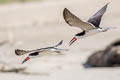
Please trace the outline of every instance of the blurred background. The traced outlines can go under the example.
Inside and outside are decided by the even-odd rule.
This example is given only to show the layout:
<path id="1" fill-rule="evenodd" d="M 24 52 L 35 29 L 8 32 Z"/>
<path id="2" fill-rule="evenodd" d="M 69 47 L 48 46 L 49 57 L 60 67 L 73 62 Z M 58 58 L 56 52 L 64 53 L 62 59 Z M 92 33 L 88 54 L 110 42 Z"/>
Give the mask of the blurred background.
<path id="1" fill-rule="evenodd" d="M 107 46 L 112 42 L 120 38 L 120 11 L 119 9 L 120 5 L 120 1 L 118 0 L 0 0 L 0 80 L 39 80 L 37 79 L 46 80 L 120 80 L 120 69 L 119 67 L 115 68 L 99 68 L 85 69 L 82 64 L 83 64 L 92 53 L 98 50 L 103 49 Z M 111 3 L 108 6 L 107 10 L 102 19 L 100 26 L 103 27 L 118 27 L 114 29 L 112 29 L 104 33 L 100 33 L 77 41 L 73 45 L 69 47 L 68 44 L 69 42 L 73 37 L 76 33 L 80 32 L 80 29 L 74 27 L 70 27 L 68 24 L 66 24 L 63 18 L 63 12 L 64 8 L 67 8 L 73 13 L 83 20 L 87 21 L 92 15 L 104 6 L 104 5 L 109 2 Z M 62 40 L 63 40 L 63 44 L 58 47 L 63 48 L 70 49 L 70 50 L 62 53 L 62 55 L 50 55 L 41 57 L 37 57 L 33 59 L 32 59 L 24 64 L 21 64 L 21 63 L 27 55 L 20 56 L 16 56 L 15 53 L 15 49 L 19 49 L 30 50 L 46 47 L 53 46 L 57 44 L 57 43 Z"/>

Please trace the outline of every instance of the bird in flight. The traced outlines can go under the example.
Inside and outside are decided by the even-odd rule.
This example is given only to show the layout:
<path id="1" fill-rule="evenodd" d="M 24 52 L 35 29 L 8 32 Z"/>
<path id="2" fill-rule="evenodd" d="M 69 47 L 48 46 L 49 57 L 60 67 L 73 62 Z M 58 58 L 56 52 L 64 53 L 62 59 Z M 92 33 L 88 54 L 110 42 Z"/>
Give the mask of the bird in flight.
<path id="1" fill-rule="evenodd" d="M 108 3 L 103 7 L 90 18 L 87 22 L 83 21 L 72 13 L 66 8 L 64 9 L 63 14 L 63 15 L 65 22 L 71 26 L 80 28 L 82 31 L 82 32 L 76 34 L 69 43 L 69 46 L 73 44 L 77 39 L 83 38 L 87 36 L 93 35 L 100 32 L 104 32 L 108 30 L 109 29 L 111 28 L 105 27 L 103 28 L 99 26 L 101 21 L 102 16 L 103 16 L 106 11 L 107 7 L 109 3 Z"/>
<path id="2" fill-rule="evenodd" d="M 30 59 L 35 57 L 39 55 L 40 56 L 46 55 L 54 52 L 59 53 L 61 53 L 61 51 L 68 51 L 68 49 L 64 49 L 56 48 L 61 45 L 62 45 L 63 41 L 62 39 L 57 45 L 50 47 L 42 48 L 28 51 L 24 50 L 16 49 L 15 52 L 16 55 L 19 56 L 26 54 L 29 54 L 24 60 L 22 63 L 22 64 L 27 61 L 30 60 Z"/>

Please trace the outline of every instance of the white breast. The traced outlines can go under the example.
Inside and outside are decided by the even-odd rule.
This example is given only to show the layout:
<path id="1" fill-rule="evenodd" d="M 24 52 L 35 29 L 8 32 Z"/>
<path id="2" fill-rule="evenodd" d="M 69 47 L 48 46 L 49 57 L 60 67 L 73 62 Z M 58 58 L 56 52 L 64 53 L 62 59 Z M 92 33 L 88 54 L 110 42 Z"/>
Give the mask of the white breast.
<path id="1" fill-rule="evenodd" d="M 100 32 L 99 30 L 95 29 L 88 31 L 84 37 L 91 36 L 96 34 Z"/>

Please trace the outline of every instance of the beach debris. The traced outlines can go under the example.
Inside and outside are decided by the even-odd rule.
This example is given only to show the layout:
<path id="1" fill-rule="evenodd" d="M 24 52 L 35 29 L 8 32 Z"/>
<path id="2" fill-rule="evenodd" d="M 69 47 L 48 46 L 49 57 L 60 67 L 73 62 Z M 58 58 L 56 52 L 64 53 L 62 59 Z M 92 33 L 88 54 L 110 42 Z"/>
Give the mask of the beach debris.
<path id="1" fill-rule="evenodd" d="M 85 64 L 83 64 L 85 68 L 94 67 L 120 67 L 120 39 L 116 41 L 111 44 L 103 50 L 97 51 L 90 56 L 88 58 Z"/>

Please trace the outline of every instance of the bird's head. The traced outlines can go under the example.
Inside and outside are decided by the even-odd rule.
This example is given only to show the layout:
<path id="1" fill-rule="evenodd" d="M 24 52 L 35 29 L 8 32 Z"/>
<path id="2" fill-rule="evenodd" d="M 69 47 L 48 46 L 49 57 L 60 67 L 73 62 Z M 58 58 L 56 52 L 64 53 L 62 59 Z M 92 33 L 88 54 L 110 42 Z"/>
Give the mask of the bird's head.
<path id="1" fill-rule="evenodd" d="M 31 59 L 31 57 L 29 56 L 27 57 L 26 57 L 22 63 L 22 64 Z"/>
<path id="2" fill-rule="evenodd" d="M 69 47 L 70 46 L 77 40 L 84 37 L 84 36 L 86 32 L 84 31 L 82 32 L 81 32 L 75 35 L 69 43 Z"/>
<path id="3" fill-rule="evenodd" d="M 31 59 L 32 58 L 34 58 L 39 55 L 39 54 L 38 50 L 37 52 L 33 52 L 28 55 L 24 60 L 22 63 L 22 64 L 27 61 Z"/>

